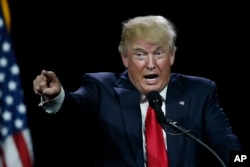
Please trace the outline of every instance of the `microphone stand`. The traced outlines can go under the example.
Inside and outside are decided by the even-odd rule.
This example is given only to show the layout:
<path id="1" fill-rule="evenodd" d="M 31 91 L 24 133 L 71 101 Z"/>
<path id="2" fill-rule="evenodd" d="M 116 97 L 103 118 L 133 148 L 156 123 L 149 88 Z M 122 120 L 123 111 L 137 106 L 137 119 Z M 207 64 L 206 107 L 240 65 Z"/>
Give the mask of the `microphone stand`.
<path id="1" fill-rule="evenodd" d="M 169 125 L 176 130 L 190 137 L 210 151 L 219 161 L 222 165 L 224 167 L 226 167 L 226 165 L 220 157 L 207 145 L 198 138 L 192 133 L 191 134 L 191 130 L 187 130 L 179 125 L 178 124 L 178 123 L 166 118 L 165 118 L 164 114 L 161 109 L 162 101 L 162 99 L 160 95 L 157 91 L 151 91 L 153 92 L 149 92 L 147 96 L 148 96 L 149 105 L 153 108 L 155 109 L 157 119 L 161 126 L 164 130 L 167 134 L 168 133 L 166 127 L 168 125 Z"/>
<path id="2" fill-rule="evenodd" d="M 190 130 L 187 130 L 183 127 L 178 124 L 178 123 L 171 120 L 167 118 L 165 120 L 165 116 L 164 118 L 158 115 L 157 119 L 159 120 L 161 126 L 167 134 L 166 124 L 167 125 L 169 125 L 178 131 L 190 137 L 210 151 L 219 161 L 222 165 L 223 167 L 227 167 L 225 163 L 223 161 L 218 155 L 217 153 L 213 151 L 210 147 L 203 142 L 192 133 L 191 132 Z"/>

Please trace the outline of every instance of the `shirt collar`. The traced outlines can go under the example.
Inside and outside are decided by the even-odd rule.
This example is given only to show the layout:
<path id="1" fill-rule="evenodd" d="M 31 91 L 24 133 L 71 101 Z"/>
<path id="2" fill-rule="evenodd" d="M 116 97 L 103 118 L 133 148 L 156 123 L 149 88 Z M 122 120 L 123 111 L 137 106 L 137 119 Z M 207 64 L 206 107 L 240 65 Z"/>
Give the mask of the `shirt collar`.
<path id="1" fill-rule="evenodd" d="M 160 93 L 161 96 L 163 101 L 166 101 L 166 97 L 167 89 L 169 87 L 166 86 Z"/>

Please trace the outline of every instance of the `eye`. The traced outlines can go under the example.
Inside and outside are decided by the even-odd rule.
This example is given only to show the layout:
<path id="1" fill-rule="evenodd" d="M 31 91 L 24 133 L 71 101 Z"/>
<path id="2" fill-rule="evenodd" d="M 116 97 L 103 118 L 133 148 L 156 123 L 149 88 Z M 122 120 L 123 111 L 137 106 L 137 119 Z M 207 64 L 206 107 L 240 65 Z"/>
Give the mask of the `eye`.
<path id="1" fill-rule="evenodd" d="M 137 52 L 133 55 L 135 55 L 135 58 L 139 60 L 143 60 L 145 57 L 145 53 L 141 52 Z"/>
<path id="2" fill-rule="evenodd" d="M 156 57 L 159 58 L 163 57 L 164 56 L 164 52 L 162 51 L 159 51 L 155 52 Z"/>
<path id="3" fill-rule="evenodd" d="M 139 53 L 134 54 L 138 57 L 142 57 L 144 54 L 140 52 L 141 53 Z"/>

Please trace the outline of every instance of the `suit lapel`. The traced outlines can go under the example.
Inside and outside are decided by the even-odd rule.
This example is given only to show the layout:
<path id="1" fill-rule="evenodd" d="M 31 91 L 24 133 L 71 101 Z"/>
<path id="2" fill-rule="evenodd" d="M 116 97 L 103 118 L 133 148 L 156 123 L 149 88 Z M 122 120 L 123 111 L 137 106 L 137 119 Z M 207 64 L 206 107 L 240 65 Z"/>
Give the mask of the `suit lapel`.
<path id="1" fill-rule="evenodd" d="M 120 108 L 123 120 L 122 119 L 125 129 L 131 148 L 133 155 L 135 158 L 137 162 L 138 166 L 141 166 L 143 162 L 143 149 L 142 142 L 143 144 L 142 137 L 142 122 L 141 118 L 140 101 L 140 94 L 135 88 L 129 81 L 126 75 L 125 75 L 120 78 L 116 84 L 114 88 L 118 96 L 120 104 Z M 141 155 L 141 158 L 137 159 L 138 155 Z"/>

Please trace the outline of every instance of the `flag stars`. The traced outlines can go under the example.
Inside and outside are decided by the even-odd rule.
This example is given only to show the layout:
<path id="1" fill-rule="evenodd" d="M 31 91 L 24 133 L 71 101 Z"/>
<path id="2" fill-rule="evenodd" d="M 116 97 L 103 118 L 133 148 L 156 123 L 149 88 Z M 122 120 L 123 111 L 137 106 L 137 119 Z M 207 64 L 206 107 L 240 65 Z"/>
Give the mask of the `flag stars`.
<path id="1" fill-rule="evenodd" d="M 10 69 L 11 73 L 14 75 L 18 75 L 19 73 L 19 66 L 18 68 L 17 64 L 14 64 Z"/>
<path id="2" fill-rule="evenodd" d="M 25 104 L 23 101 L 23 90 L 21 89 L 20 76 L 19 78 L 20 70 L 18 64 L 16 61 L 15 54 L 8 31 L 6 25 L 5 19 L 2 15 L 2 11 L 0 11 L 0 147 L 5 149 L 0 149 L 0 167 L 2 166 L 2 162 L 6 162 L 6 166 L 12 165 L 19 166 L 26 166 L 24 165 L 32 166 L 33 160 L 32 140 L 29 136 L 30 131 L 27 123 L 26 108 Z M 18 138 L 15 137 L 18 135 Z M 23 156 L 25 159 L 24 161 Z"/>
<path id="3" fill-rule="evenodd" d="M 16 128 L 21 129 L 23 126 L 23 121 L 20 119 L 16 119 L 14 123 L 16 127 Z"/>
<path id="4" fill-rule="evenodd" d="M 12 105 L 14 100 L 13 101 L 13 97 L 9 95 L 8 94 L 5 98 L 5 101 L 7 105 Z"/>
<path id="5" fill-rule="evenodd" d="M 2 45 L 2 51 L 5 52 L 9 52 L 11 48 L 11 46 L 9 42 L 8 41 L 4 41 Z"/>
<path id="6" fill-rule="evenodd" d="M 26 112 L 26 106 L 22 103 L 17 106 L 17 110 L 22 114 L 25 114 Z"/>
<path id="7" fill-rule="evenodd" d="M 1 132 L 2 136 L 7 136 L 8 132 L 8 131 L 7 127 L 2 127 Z"/>
<path id="8" fill-rule="evenodd" d="M 2 68 L 7 66 L 7 59 L 5 57 L 1 57 L 3 58 L 0 58 L 0 67 L 2 67 Z"/>
<path id="9" fill-rule="evenodd" d="M 11 112 L 10 111 L 6 111 L 2 114 L 2 118 L 6 121 L 10 121 L 12 117 Z"/>
<path id="10" fill-rule="evenodd" d="M 10 91 L 12 91 L 16 90 L 17 84 L 15 83 L 17 82 L 11 81 L 8 83 L 8 87 Z"/>

